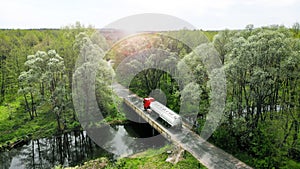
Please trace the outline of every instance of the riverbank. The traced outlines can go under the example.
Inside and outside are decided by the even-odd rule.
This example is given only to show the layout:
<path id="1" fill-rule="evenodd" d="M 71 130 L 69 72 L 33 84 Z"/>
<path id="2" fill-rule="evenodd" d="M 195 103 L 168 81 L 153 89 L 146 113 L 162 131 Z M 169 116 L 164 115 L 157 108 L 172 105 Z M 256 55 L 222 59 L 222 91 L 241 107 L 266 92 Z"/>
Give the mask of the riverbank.
<path id="1" fill-rule="evenodd" d="M 30 119 L 24 108 L 22 104 L 22 98 L 17 98 L 17 99 L 7 104 L 0 106 L 0 151 L 7 151 L 11 149 L 19 147 L 27 143 L 28 141 L 42 138 L 46 138 L 61 134 L 66 133 L 73 131 L 81 131 L 82 129 L 80 124 L 78 120 L 74 116 L 74 112 L 65 112 L 63 124 L 63 130 L 59 131 L 55 115 L 52 111 L 47 105 L 42 108 L 43 111 L 38 112 L 38 115 L 34 119 Z M 124 114 L 120 113 L 117 113 L 117 116 L 111 117 L 110 116 L 106 117 L 105 122 L 109 124 L 124 124 L 128 122 Z"/>
<path id="2" fill-rule="evenodd" d="M 140 168 L 154 169 L 161 168 L 171 169 L 190 168 L 201 168 L 205 169 L 206 167 L 199 163 L 191 154 L 187 152 L 181 153 L 177 149 L 177 148 L 172 145 L 168 145 L 158 149 L 149 149 L 145 151 L 131 155 L 131 156 L 119 159 L 114 162 L 109 161 L 106 157 L 101 157 L 84 163 L 83 165 L 79 165 L 74 167 L 68 167 L 64 169 L 91 169 L 95 168 L 100 169 L 110 169 L 131 168 L 129 169 Z M 178 155 L 179 152 L 180 158 L 178 162 L 175 163 L 169 162 L 171 158 Z M 57 169 L 63 169 L 62 165 L 54 168 Z"/>
<path id="3" fill-rule="evenodd" d="M 36 139 L 50 137 L 54 135 L 60 134 L 76 130 L 81 130 L 79 121 L 74 120 L 73 114 L 72 112 L 68 112 L 65 117 L 64 125 L 64 129 L 62 131 L 58 131 L 57 123 L 55 116 L 48 107 L 45 106 L 44 111 L 38 112 L 37 116 L 32 120 L 25 111 L 21 103 L 20 98 L 8 104 L 0 106 L 0 136 L 1 134 L 0 141 L 0 150 L 7 150 L 18 147 L 32 139 Z"/>
<path id="4" fill-rule="evenodd" d="M 1 110 L 0 119 L 0 149 L 14 148 L 15 143 L 20 142 L 20 140 L 26 141 L 30 139 L 45 137 L 55 134 L 57 127 L 56 123 L 55 123 L 53 115 L 50 112 L 49 114 L 41 112 L 38 116 L 31 120 L 28 115 L 23 108 L 21 104 L 21 98 L 11 102 L 7 104 L 0 106 L 0 112 Z"/>

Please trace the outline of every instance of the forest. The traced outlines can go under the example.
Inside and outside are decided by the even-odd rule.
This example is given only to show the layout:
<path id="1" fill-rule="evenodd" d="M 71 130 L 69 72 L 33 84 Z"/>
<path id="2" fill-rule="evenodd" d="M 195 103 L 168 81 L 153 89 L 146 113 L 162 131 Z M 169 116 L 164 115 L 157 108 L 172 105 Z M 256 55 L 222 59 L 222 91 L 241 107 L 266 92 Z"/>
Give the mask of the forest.
<path id="1" fill-rule="evenodd" d="M 128 85 L 133 92 L 142 97 L 148 96 L 150 92 L 158 88 L 165 94 L 168 107 L 178 113 L 182 108 L 180 103 L 190 96 L 201 99 L 199 103 L 189 102 L 185 108 L 189 112 L 196 110 L 196 122 L 193 129 L 196 133 L 200 134 L 206 120 L 212 98 L 221 97 L 214 94 L 210 86 L 214 83 L 226 85 L 226 94 L 225 107 L 221 123 L 207 140 L 246 163 L 254 168 L 300 168 L 300 47 L 300 23 L 295 23 L 290 29 L 284 26 L 274 25 L 256 28 L 252 25 L 248 25 L 242 30 L 231 30 L 213 31 L 191 30 L 166 31 L 140 34 L 134 37 L 121 39 L 112 33 L 102 32 L 92 27 L 85 27 L 79 23 L 58 29 L 8 30 L 0 30 L 0 150 L 4 151 L 10 147 L 19 140 L 49 137 L 56 134 L 81 129 L 78 119 L 78 115 L 74 109 L 72 88 L 75 77 L 81 74 L 80 68 L 84 66 L 91 68 L 91 72 L 96 73 L 95 87 L 97 102 L 107 122 L 112 123 L 121 123 L 126 121 L 125 115 L 117 110 L 113 100 L 117 99 L 110 86 L 114 77 L 120 80 L 123 85 Z M 201 55 L 197 50 L 200 45 L 214 48 L 218 53 L 218 64 L 225 73 L 226 81 L 216 82 L 211 79 L 213 75 L 208 73 L 209 67 L 204 63 Z M 131 73 L 122 64 L 123 59 L 129 59 L 128 66 L 134 70 L 145 65 L 133 57 L 146 58 L 147 63 L 151 64 L 158 58 L 166 58 L 164 65 L 174 65 L 168 67 L 168 71 L 150 68 L 140 72 L 131 79 L 126 76 Z M 193 74 L 192 83 L 182 90 L 177 78 L 183 77 L 178 70 L 183 70 L 182 61 L 189 69 L 188 74 Z M 189 78 L 185 76 L 182 81 L 188 82 Z M 91 79 L 87 79 L 86 83 L 91 83 Z M 96 57 L 98 65 L 94 65 Z M 201 50 L 209 50 L 207 47 Z"/>

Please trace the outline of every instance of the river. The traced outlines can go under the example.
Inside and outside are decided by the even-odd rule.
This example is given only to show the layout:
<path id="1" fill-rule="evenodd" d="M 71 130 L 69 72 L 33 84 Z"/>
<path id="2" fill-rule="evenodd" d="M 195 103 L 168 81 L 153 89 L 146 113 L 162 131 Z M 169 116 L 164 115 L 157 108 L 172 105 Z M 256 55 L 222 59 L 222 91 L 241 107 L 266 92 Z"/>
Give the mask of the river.
<path id="1" fill-rule="evenodd" d="M 39 169 L 52 168 L 57 165 L 68 166 L 75 166 L 91 159 L 102 157 L 107 157 L 111 160 L 114 160 L 119 157 L 107 151 L 107 148 L 103 149 L 93 142 L 88 136 L 85 131 L 72 131 L 74 132 L 67 133 L 49 138 L 43 138 L 36 140 L 30 140 L 23 146 L 7 151 L 0 152 L 0 168 L 7 169 Z M 150 125 L 141 123 L 130 122 L 123 125 L 112 125 L 109 129 L 114 131 L 113 141 L 114 149 L 120 150 L 126 155 L 130 155 L 139 152 L 148 148 L 162 147 L 167 141 L 161 136 L 158 141 L 153 143 L 133 146 L 127 142 L 124 136 L 128 136 L 132 138 L 141 138 L 150 137 L 159 133 L 152 129 Z"/>

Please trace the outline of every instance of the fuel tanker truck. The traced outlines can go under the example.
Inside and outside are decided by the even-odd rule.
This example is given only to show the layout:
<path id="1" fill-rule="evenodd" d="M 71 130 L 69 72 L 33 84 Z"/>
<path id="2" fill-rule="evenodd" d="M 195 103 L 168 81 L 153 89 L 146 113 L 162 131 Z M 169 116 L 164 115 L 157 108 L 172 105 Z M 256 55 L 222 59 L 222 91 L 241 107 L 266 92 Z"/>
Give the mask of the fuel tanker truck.
<path id="1" fill-rule="evenodd" d="M 169 124 L 170 126 L 175 128 L 176 129 L 181 129 L 182 127 L 182 117 L 164 105 L 157 101 L 153 98 L 152 97 L 148 97 L 143 99 L 143 103 L 145 111 L 156 114 L 163 120 Z"/>

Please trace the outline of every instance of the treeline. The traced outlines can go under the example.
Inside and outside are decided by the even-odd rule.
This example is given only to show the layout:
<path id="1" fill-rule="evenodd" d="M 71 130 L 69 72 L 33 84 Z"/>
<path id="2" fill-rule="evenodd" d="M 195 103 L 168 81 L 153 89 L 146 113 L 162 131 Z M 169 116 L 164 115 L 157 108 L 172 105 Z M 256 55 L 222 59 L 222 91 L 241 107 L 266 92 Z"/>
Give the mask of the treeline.
<path id="1" fill-rule="evenodd" d="M 300 55 L 299 24 L 295 24 L 291 30 L 282 26 L 273 26 L 254 29 L 252 25 L 247 26 L 245 30 L 236 32 L 227 30 L 219 33 L 214 39 L 213 43 L 221 55 L 221 60 L 224 60 L 224 68 L 226 73 L 227 87 L 227 96 L 225 121 L 214 134 L 211 140 L 221 147 L 241 157 L 255 168 L 291 168 L 295 168 L 299 167 L 300 151 L 299 127 L 300 123 L 300 81 L 299 77 L 300 67 Z M 298 161 L 298 164 L 291 159 Z"/>

